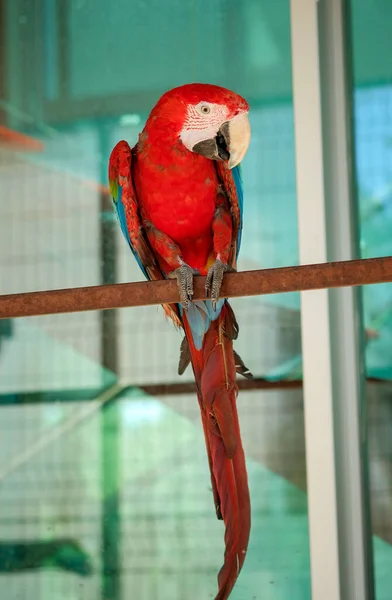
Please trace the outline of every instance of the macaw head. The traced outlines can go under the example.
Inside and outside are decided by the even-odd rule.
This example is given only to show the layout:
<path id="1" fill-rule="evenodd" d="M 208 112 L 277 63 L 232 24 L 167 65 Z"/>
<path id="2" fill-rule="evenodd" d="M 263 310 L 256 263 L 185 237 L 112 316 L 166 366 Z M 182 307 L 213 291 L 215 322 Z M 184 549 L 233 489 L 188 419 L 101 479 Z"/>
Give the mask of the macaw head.
<path id="1" fill-rule="evenodd" d="M 164 94 L 153 109 L 149 119 L 153 121 L 159 118 L 169 131 L 179 138 L 187 150 L 201 155 L 209 159 L 227 161 L 230 169 L 239 164 L 245 155 L 250 141 L 250 125 L 248 117 L 249 106 L 245 99 L 229 90 L 215 85 L 194 83 L 172 89 Z"/>

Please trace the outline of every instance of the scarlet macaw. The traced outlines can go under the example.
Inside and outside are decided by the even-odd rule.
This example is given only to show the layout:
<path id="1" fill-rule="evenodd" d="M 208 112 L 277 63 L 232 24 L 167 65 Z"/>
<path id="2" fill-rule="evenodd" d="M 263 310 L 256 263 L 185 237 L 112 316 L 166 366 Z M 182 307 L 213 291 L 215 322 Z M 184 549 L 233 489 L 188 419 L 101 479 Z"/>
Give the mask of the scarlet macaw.
<path id="1" fill-rule="evenodd" d="M 218 86 L 193 83 L 173 89 L 163 95 L 153 109 L 135 147 L 131 149 L 126 141 L 120 141 L 112 151 L 109 163 L 109 178 L 111 194 L 122 231 L 144 275 L 151 280 L 173 277 L 177 279 L 181 303 L 163 306 L 165 313 L 186 332 L 181 347 L 179 370 L 180 375 L 191 361 L 194 371 L 210 469 L 213 493 L 217 516 L 225 522 L 225 550 L 224 563 L 218 575 L 219 591 L 215 600 L 228 598 L 244 562 L 250 533 L 250 502 L 245 459 L 241 440 L 236 404 L 236 371 L 247 377 L 253 377 L 233 348 L 233 341 L 238 336 L 238 325 L 227 299 L 218 299 L 224 273 L 235 269 L 241 240 L 243 196 L 239 165 L 247 150 L 250 141 L 249 108 L 247 101 L 231 91 Z M 209 300 L 192 302 L 194 274 L 207 275 L 206 289 Z"/>

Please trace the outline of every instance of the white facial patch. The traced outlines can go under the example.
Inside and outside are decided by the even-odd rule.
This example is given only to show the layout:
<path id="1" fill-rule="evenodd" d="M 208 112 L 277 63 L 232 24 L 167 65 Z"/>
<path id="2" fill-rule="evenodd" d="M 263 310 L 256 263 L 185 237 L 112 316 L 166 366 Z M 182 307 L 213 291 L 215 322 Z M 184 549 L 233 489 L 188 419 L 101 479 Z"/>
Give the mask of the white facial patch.
<path id="1" fill-rule="evenodd" d="M 188 105 L 187 113 L 183 128 L 180 134 L 180 138 L 187 149 L 191 151 L 196 144 L 203 141 L 214 138 L 217 134 L 221 126 L 228 118 L 228 110 L 226 106 L 202 101 L 196 105 Z"/>

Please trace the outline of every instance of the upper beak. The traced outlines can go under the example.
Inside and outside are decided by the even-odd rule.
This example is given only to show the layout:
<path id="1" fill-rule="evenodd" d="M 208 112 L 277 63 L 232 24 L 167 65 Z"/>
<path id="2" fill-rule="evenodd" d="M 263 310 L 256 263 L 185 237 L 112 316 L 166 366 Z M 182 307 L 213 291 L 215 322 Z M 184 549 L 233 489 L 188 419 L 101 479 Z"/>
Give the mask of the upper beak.
<path id="1" fill-rule="evenodd" d="M 248 113 L 241 113 L 226 123 L 221 128 L 222 134 L 225 140 L 229 155 L 228 168 L 231 169 L 239 164 L 243 159 L 248 149 L 251 135 L 251 130 L 248 115 Z"/>
<path id="2" fill-rule="evenodd" d="M 245 155 L 249 146 L 251 133 L 250 125 L 248 117 L 248 113 L 242 113 L 237 115 L 222 125 L 214 138 L 207 139 L 197 143 L 193 146 L 192 151 L 214 160 L 227 160 L 229 170 L 236 166 L 241 162 Z"/>

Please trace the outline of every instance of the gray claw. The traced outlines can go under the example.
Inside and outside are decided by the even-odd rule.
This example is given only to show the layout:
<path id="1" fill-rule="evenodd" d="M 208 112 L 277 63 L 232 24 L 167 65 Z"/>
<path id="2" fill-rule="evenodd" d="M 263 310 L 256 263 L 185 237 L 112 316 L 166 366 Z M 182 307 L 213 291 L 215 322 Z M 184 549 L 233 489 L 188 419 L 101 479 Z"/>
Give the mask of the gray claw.
<path id="1" fill-rule="evenodd" d="M 193 293 L 193 276 L 198 273 L 197 270 L 192 269 L 190 266 L 185 263 L 173 271 L 167 276 L 170 278 L 176 278 L 178 286 L 180 298 L 181 303 L 184 309 L 187 310 L 192 299 Z"/>
<path id="2" fill-rule="evenodd" d="M 219 299 L 221 284 L 222 286 L 223 276 L 225 272 L 232 272 L 236 270 L 233 267 L 217 259 L 210 267 L 207 274 L 205 287 L 207 294 L 211 298 L 212 302 L 213 309 L 216 310 L 216 304 Z"/>

